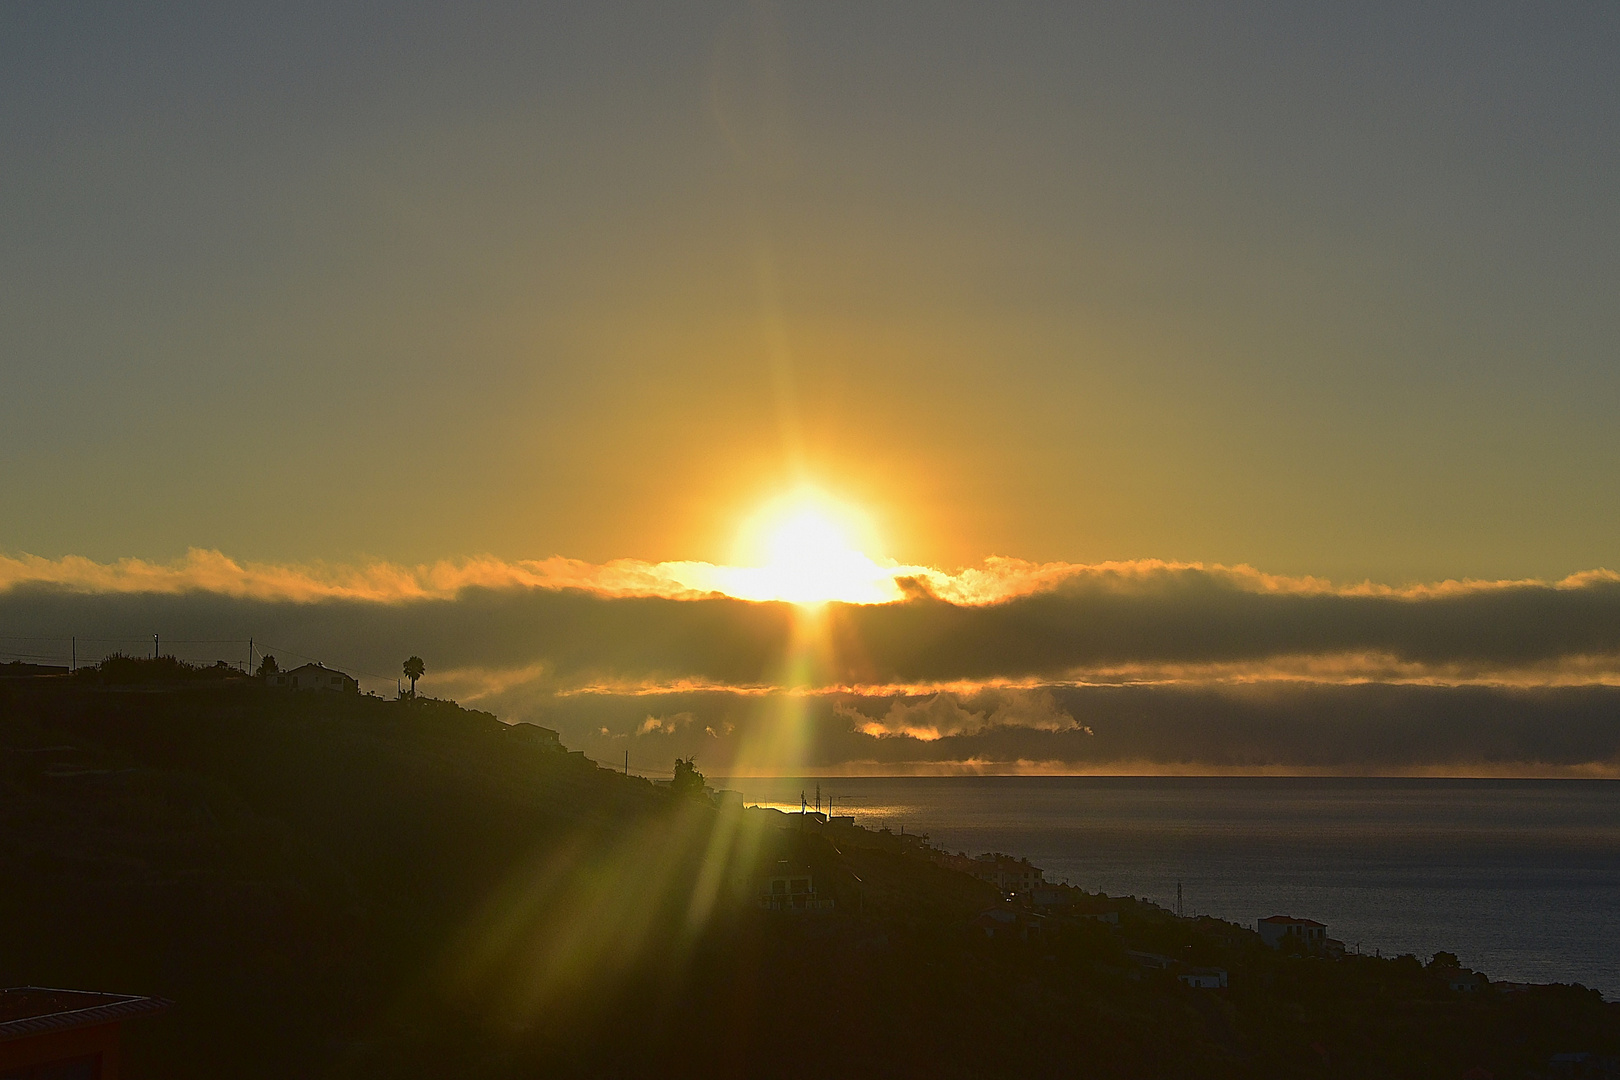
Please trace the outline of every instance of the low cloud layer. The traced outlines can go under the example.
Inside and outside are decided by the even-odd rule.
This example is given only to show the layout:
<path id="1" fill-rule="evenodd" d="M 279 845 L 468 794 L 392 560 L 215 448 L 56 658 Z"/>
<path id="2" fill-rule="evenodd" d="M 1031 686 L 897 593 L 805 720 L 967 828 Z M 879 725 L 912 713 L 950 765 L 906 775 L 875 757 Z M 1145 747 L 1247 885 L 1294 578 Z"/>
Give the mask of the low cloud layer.
<path id="1" fill-rule="evenodd" d="M 949 737 L 976 735 L 993 730 L 1020 729 L 1038 731 L 1087 731 L 1056 700 L 1050 689 L 1030 690 L 985 689 L 966 699 L 945 691 L 920 699 L 901 697 L 889 699 L 886 710 L 879 717 L 866 714 L 857 703 L 840 702 L 834 710 L 850 720 L 855 731 L 874 737 L 903 737 L 927 743 Z"/>
<path id="2" fill-rule="evenodd" d="M 671 695 L 636 701 L 610 697 L 522 703 L 521 695 L 506 699 L 600 760 L 616 762 L 628 751 L 633 771 L 666 772 L 676 756 L 694 756 L 715 776 L 779 771 L 750 757 L 752 745 L 792 724 L 804 771 L 812 774 L 995 773 L 1180 773 L 1620 777 L 1620 689 L 1607 687 L 1531 690 L 1379 685 L 1288 686 L 1202 687 L 1136 686 L 1050 688 L 1047 716 L 1059 722 L 1026 724 L 1015 713 L 997 717 L 979 700 L 944 694 L 915 699 L 742 697 L 711 692 Z M 695 718 L 686 723 L 646 726 L 649 703 L 657 717 Z"/>
<path id="3" fill-rule="evenodd" d="M 429 661 L 424 691 L 476 701 L 512 720 L 538 719 L 603 759 L 619 759 L 626 739 L 667 756 L 693 752 L 760 771 L 781 767 L 1033 770 L 1132 768 L 1370 771 L 1615 772 L 1620 688 L 1620 576 L 1600 570 L 1557 582 L 1449 582 L 1401 589 L 1276 577 L 1246 569 L 1147 562 L 1083 566 L 996 561 L 955 575 L 904 567 L 901 602 L 807 608 L 744 601 L 687 587 L 674 564 L 472 561 L 435 567 L 287 568 L 238 564 L 217 553 L 196 552 L 177 565 L 0 559 L 0 658 L 65 659 L 74 635 L 83 659 L 117 648 L 139 652 L 158 634 L 164 651 L 199 660 L 244 658 L 246 638 L 290 661 L 312 656 L 360 674 L 369 688 L 391 692 L 400 658 L 415 653 Z M 765 738 L 772 726 L 799 725 L 789 742 Z"/>

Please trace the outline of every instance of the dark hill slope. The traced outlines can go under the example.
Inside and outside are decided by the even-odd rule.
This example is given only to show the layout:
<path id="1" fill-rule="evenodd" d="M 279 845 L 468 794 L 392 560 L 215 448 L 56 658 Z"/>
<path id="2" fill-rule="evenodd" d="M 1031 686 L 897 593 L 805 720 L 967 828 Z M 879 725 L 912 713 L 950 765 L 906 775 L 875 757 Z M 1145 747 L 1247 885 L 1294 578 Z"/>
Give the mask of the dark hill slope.
<path id="1" fill-rule="evenodd" d="M 0 966 L 0 982 L 135 988 L 179 1001 L 173 1020 L 149 1024 L 168 1045 L 149 1048 L 168 1068 L 171 1055 L 197 1064 L 172 1075 L 205 1075 L 207 1062 L 230 1058 L 234 1069 L 319 1061 L 338 1041 L 363 1038 L 382 1003 L 439 959 L 452 932 L 527 853 L 622 827 L 666 803 L 644 782 L 617 777 L 580 758 L 519 739 L 494 717 L 441 702 L 392 702 L 354 695 L 269 693 L 250 686 L 128 692 L 0 683 Z"/>
<path id="2" fill-rule="evenodd" d="M 968 921 L 998 898 L 989 885 L 933 864 L 918 839 L 816 824 L 768 811 L 725 811 L 607 770 L 454 703 L 268 692 L 242 679 L 113 689 L 71 679 L 0 680 L 0 981 L 156 994 L 176 1000 L 174 1012 L 131 1028 L 130 1077 L 909 1076 L 1458 1076 L 1479 1065 L 1499 1077 L 1528 1075 L 1560 1050 L 1620 1051 L 1615 1008 L 1574 987 L 1465 997 L 1411 959 L 1326 961 L 1278 956 L 1224 923 L 1184 920 L 1140 902 L 1085 896 L 1084 909 L 1113 911 L 1119 925 L 1052 918 L 1038 941 L 989 940 Z M 810 868 L 837 911 L 813 916 L 762 913 L 752 902 L 756 872 L 781 860 Z M 1230 970 L 1230 991 L 1194 991 L 1131 957 L 1130 949 Z"/>

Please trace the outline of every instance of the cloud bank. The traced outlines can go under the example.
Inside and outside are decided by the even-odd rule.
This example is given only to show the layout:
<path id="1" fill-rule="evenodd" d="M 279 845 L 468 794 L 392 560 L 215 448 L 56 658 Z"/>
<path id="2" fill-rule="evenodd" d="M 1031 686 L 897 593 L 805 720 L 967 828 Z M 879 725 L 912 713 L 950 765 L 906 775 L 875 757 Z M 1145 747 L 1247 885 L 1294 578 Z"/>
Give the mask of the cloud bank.
<path id="1" fill-rule="evenodd" d="M 1038 731 L 1090 731 L 1058 704 L 1050 690 L 1006 690 L 988 689 L 966 699 L 941 691 L 921 700 L 901 696 L 890 700 L 887 710 L 881 717 L 870 717 L 854 704 L 840 701 L 834 711 L 850 719 L 861 734 L 878 737 L 903 737 L 928 743 L 944 738 L 978 735 L 990 730 L 1016 728 Z"/>
<path id="2" fill-rule="evenodd" d="M 706 565 L 476 559 L 428 566 L 290 567 L 236 562 L 217 552 L 195 551 L 176 564 L 0 557 L 0 651 L 40 658 L 78 636 L 93 659 L 94 639 L 148 641 L 154 632 L 190 659 L 232 658 L 244 639 L 360 672 L 371 688 L 390 690 L 400 658 L 415 652 L 429 661 L 428 691 L 478 702 L 513 720 L 538 719 L 605 760 L 636 744 L 651 754 L 703 753 L 714 767 L 1029 771 L 1168 770 L 1446 771 L 1620 774 L 1620 576 L 1601 569 L 1559 581 L 1446 582 L 1400 588 L 1268 575 L 1250 568 L 1167 563 L 1035 564 L 1000 558 L 960 572 L 896 567 L 897 601 L 813 608 L 745 601 L 702 587 Z"/>

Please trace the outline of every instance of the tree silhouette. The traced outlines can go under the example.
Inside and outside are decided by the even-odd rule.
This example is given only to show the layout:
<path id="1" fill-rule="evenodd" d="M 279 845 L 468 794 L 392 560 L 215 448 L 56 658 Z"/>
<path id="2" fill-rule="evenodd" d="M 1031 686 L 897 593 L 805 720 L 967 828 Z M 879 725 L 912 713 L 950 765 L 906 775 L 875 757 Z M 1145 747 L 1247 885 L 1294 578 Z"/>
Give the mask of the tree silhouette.
<path id="1" fill-rule="evenodd" d="M 410 696 L 414 698 L 416 690 L 416 681 L 425 674 L 425 664 L 420 657 L 413 655 L 403 662 L 403 674 L 411 681 Z"/>
<path id="2" fill-rule="evenodd" d="M 671 787 L 678 796 L 700 797 L 704 796 L 705 776 L 695 768 L 695 757 L 687 759 L 676 759 Z"/>
<path id="3" fill-rule="evenodd" d="M 276 656 L 267 654 L 262 659 L 260 664 L 257 669 L 258 676 L 267 676 L 276 674 L 280 671 Z"/>

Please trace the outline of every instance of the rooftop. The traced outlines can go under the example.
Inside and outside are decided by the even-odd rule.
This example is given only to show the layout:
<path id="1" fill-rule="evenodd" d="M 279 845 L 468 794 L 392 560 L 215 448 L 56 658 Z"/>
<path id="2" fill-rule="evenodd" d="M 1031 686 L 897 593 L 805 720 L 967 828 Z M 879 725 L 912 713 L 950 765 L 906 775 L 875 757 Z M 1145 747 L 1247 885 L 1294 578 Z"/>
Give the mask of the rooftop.
<path id="1" fill-rule="evenodd" d="M 0 990 L 0 1040 L 8 1040 L 51 1031 L 104 1024 L 162 1012 L 172 1004 L 164 999 L 132 995 L 101 993 L 27 986 Z"/>
<path id="2" fill-rule="evenodd" d="M 314 670 L 339 675 L 346 675 L 346 673 L 338 669 L 328 667 L 320 662 L 310 662 L 295 668 L 279 670 L 273 674 L 281 675 L 294 674 L 308 670 Z"/>
<path id="3" fill-rule="evenodd" d="M 1259 920 L 1263 923 L 1325 928 L 1325 924 L 1309 919 L 1301 919 L 1280 915 L 1275 915 Z"/>

